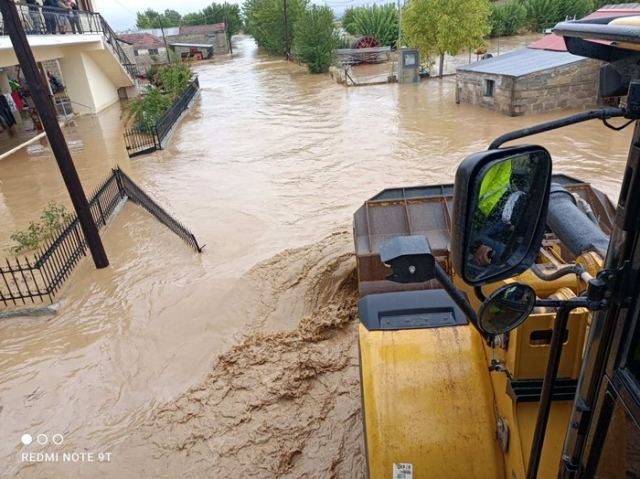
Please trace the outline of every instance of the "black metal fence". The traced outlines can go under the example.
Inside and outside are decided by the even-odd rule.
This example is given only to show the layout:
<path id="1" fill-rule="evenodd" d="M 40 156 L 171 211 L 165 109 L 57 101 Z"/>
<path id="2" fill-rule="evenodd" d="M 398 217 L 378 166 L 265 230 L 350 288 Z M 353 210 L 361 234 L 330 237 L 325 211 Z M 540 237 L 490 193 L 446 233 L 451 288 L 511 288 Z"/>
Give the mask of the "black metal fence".
<path id="1" fill-rule="evenodd" d="M 26 256 L 5 261 L 6 265 L 0 264 L 0 302 L 6 306 L 32 303 L 48 299 L 52 302 L 54 297 L 80 260 L 87 252 L 87 244 L 78 220 L 75 216 L 63 225 L 55 236 L 46 240 L 43 248 L 31 257 Z M 99 230 L 105 225 L 120 201 L 128 198 L 149 212 L 198 252 L 203 251 L 195 237 L 187 228 L 175 219 L 153 200 L 120 169 L 114 169 L 112 173 L 93 194 L 89 203 L 93 219 Z"/>
<path id="2" fill-rule="evenodd" d="M 200 87 L 198 78 L 196 76 L 180 97 L 162 116 L 155 124 L 151 126 L 145 131 L 137 127 L 126 129 L 124 133 L 124 138 L 126 147 L 129 157 L 151 152 L 163 148 L 166 140 L 172 130 L 198 91 Z"/>

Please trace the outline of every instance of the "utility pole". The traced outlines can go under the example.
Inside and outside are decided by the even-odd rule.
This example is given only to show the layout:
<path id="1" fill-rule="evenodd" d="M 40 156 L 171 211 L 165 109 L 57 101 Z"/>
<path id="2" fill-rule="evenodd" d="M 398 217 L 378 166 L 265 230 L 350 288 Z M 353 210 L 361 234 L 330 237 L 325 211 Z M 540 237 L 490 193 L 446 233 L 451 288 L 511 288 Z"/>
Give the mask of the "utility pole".
<path id="1" fill-rule="evenodd" d="M 398 49 L 399 51 L 402 46 L 401 40 L 402 34 L 402 11 L 401 0 L 398 0 L 398 32 L 397 51 Z"/>
<path id="2" fill-rule="evenodd" d="M 288 2 L 287 0 L 283 0 L 284 10 L 284 22 L 285 44 L 285 55 L 287 60 L 291 59 L 290 58 L 289 32 L 288 25 Z"/>
<path id="3" fill-rule="evenodd" d="M 96 226 L 84 191 L 58 121 L 54 105 L 37 68 L 36 62 L 30 47 L 14 2 L 10 0 L 0 0 L 0 12 L 4 20 L 4 24 L 14 48 L 15 53 L 28 85 L 36 108 L 39 113 L 53 153 L 55 157 L 95 264 L 96 268 L 104 268 L 108 266 L 109 262 Z"/>
<path id="4" fill-rule="evenodd" d="M 164 30 L 162 17 L 161 14 L 158 18 L 160 25 L 162 35 L 165 47 L 166 57 L 167 55 L 167 60 L 170 65 L 171 61 L 169 53 L 169 50 Z"/>
<path id="5" fill-rule="evenodd" d="M 228 15 L 225 11 L 225 35 L 227 39 L 229 54 L 233 54 L 232 44 L 231 39 L 231 33 L 229 29 L 229 24 Z"/>

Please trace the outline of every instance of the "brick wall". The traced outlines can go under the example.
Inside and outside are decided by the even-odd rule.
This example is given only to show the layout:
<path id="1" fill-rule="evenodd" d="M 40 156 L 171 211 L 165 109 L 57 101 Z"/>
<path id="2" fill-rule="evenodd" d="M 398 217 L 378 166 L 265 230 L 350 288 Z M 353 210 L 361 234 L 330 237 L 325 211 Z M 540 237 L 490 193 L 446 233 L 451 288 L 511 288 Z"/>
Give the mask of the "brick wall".
<path id="1" fill-rule="evenodd" d="M 517 78 L 512 77 L 471 72 L 459 72 L 457 76 L 457 101 L 485 107 L 513 116 L 571 108 L 585 108 L 594 106 L 597 102 L 598 73 L 601 63 L 595 60 L 585 60 Z M 486 80 L 494 80 L 494 98 L 484 96 Z"/>

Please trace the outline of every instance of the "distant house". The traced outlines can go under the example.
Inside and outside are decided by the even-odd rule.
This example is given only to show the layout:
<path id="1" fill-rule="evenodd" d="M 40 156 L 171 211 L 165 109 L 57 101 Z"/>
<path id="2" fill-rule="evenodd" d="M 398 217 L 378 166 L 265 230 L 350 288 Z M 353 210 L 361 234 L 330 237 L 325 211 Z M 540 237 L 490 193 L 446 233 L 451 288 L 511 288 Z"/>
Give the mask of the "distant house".
<path id="1" fill-rule="evenodd" d="M 133 53 L 136 63 L 143 65 L 166 60 L 166 49 L 163 40 L 149 33 L 140 32 L 136 33 L 126 33 L 118 35 L 118 41 L 128 44 Z"/>

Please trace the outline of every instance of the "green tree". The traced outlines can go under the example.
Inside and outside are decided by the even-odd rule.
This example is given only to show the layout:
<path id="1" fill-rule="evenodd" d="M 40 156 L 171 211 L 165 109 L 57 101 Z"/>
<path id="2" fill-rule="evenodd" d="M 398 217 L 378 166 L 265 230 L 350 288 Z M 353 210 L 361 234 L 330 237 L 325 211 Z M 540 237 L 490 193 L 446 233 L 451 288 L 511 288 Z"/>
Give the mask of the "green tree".
<path id="1" fill-rule="evenodd" d="M 313 4 L 311 7 L 304 10 L 295 26 L 294 40 L 294 51 L 296 55 L 301 61 L 307 65 L 310 73 L 323 73 L 327 72 L 332 61 L 337 43 L 337 37 L 334 30 L 334 19 L 333 11 L 328 7 L 321 7 Z"/>
<path id="2" fill-rule="evenodd" d="M 295 24 L 305 10 L 308 0 L 285 0 L 264 0 L 244 0 L 243 9 L 247 31 L 253 36 L 257 44 L 271 54 L 288 56 L 295 40 L 294 35 Z M 287 7 L 287 21 L 285 27 L 285 3 Z"/>
<path id="3" fill-rule="evenodd" d="M 504 3 L 492 3 L 490 18 L 491 29 L 490 36 L 507 36 L 517 34 L 525 25 L 527 17 L 527 11 L 521 0 L 509 0 Z"/>
<path id="4" fill-rule="evenodd" d="M 429 60 L 435 55 L 439 56 L 440 60 L 439 74 L 443 75 L 444 59 L 445 54 L 456 55 L 464 49 L 484 44 L 484 36 L 490 32 L 490 26 L 488 20 L 490 12 L 489 0 L 410 0 L 403 13 L 403 35 L 408 45 L 418 48 L 423 58 Z"/>
<path id="5" fill-rule="evenodd" d="M 354 18 L 352 24 L 356 34 L 372 36 L 378 40 L 381 45 L 396 45 L 398 37 L 398 21 L 397 8 L 393 3 L 380 6 L 375 5 L 368 7 L 361 7 L 355 8 Z"/>
<path id="6" fill-rule="evenodd" d="M 355 35 L 356 33 L 354 22 L 355 18 L 356 8 L 350 7 L 345 10 L 341 19 L 341 24 L 344 29 L 351 35 Z"/>

